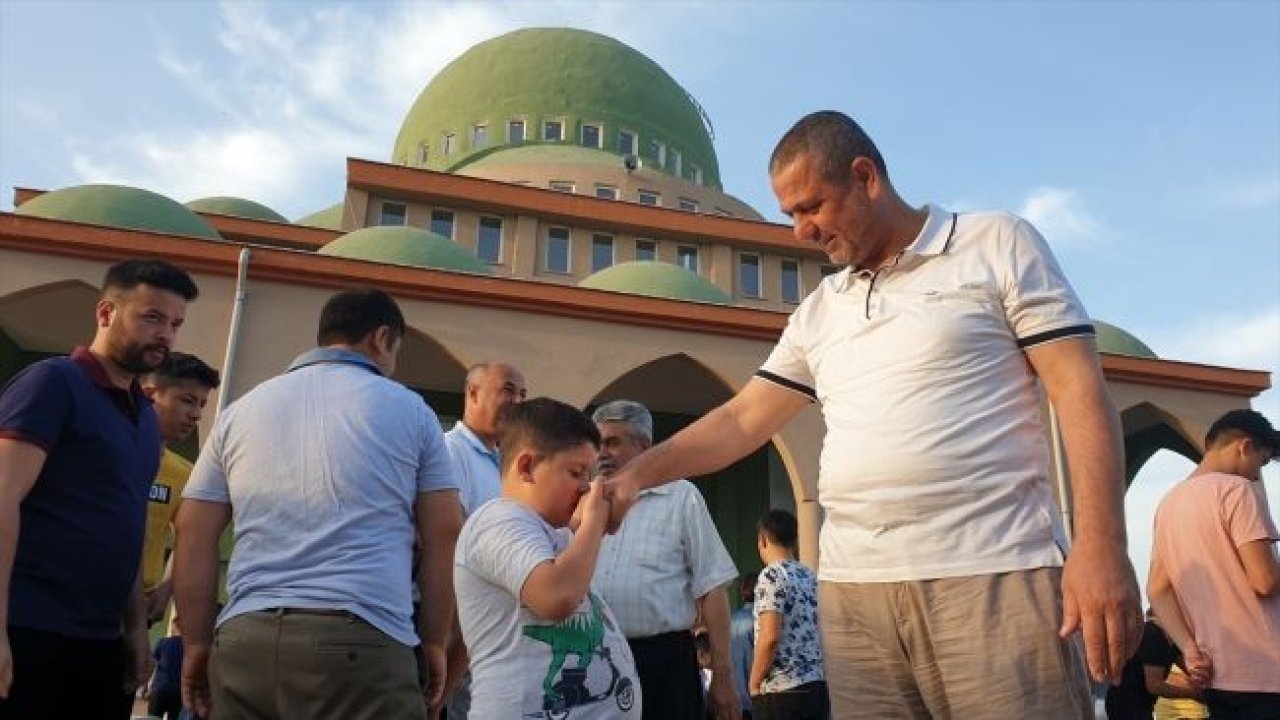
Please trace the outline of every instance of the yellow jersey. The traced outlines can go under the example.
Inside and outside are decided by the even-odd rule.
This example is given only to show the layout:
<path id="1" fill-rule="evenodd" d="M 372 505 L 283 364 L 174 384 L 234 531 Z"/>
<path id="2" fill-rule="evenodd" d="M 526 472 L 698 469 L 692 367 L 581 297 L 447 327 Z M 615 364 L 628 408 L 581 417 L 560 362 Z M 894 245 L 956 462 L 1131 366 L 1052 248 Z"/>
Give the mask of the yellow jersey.
<path id="1" fill-rule="evenodd" d="M 150 489 L 147 516 L 147 524 L 143 552 L 143 583 L 145 591 L 150 591 L 163 579 L 166 559 L 166 550 L 170 545 L 171 528 L 183 491 L 193 469 L 192 463 L 166 447 L 163 452 L 157 476 Z"/>

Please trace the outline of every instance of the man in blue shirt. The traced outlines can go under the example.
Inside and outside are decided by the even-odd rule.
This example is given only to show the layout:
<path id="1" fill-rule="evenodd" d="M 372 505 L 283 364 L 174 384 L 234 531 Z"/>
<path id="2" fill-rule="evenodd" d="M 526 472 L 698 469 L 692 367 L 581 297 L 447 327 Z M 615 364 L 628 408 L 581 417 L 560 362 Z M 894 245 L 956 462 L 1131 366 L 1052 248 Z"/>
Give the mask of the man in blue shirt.
<path id="1" fill-rule="evenodd" d="M 452 564 L 454 545 L 462 521 L 454 470 L 436 416 L 420 396 L 392 379 L 405 330 L 403 315 L 393 299 L 378 290 L 350 290 L 333 295 L 321 312 L 316 348 L 300 355 L 284 373 L 257 386 L 221 413 L 193 471 L 175 522 L 174 592 L 184 636 L 183 704 L 203 717 L 216 707 L 217 717 L 304 717 L 314 720 L 426 719 L 428 704 L 439 703 L 444 684 L 445 642 L 453 615 Z M 215 621 L 219 536 L 233 520 L 234 545 L 227 577 L 228 604 Z M 415 538 L 421 547 L 417 576 L 423 603 L 417 630 L 412 622 L 411 569 Z M 426 693 L 419 683 L 412 649 L 421 639 L 428 672 Z"/>
<path id="2" fill-rule="evenodd" d="M 134 260 L 117 264 L 108 269 L 95 310 L 96 332 L 90 347 L 77 347 L 69 357 L 52 358 L 26 368 L 0 393 L 0 718 L 127 717 L 133 690 L 147 678 L 150 657 L 139 570 L 149 489 L 160 459 L 160 440 L 155 413 L 135 378 L 164 361 L 184 320 L 186 303 L 197 296 L 197 287 L 185 272 L 162 261 Z"/>
<path id="3" fill-rule="evenodd" d="M 730 660 L 734 675 L 733 679 L 745 719 L 751 717 L 751 700 L 748 688 L 750 673 L 754 652 L 754 614 L 753 609 L 755 590 L 758 574 L 754 571 L 741 576 L 739 589 L 742 605 L 730 616 Z"/>

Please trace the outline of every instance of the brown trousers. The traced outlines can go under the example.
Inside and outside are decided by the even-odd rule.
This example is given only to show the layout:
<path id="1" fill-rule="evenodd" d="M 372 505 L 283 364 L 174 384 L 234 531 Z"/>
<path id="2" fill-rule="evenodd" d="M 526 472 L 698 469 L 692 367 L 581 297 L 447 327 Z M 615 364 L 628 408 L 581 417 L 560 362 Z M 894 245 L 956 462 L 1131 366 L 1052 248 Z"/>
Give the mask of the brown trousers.
<path id="1" fill-rule="evenodd" d="M 819 610 L 825 669 L 834 717 L 843 720 L 1009 720 L 1093 720 L 1093 710 L 1080 644 L 1062 640 L 1056 635 L 1061 622 L 1060 568 L 1042 568 L 1029 571 L 896 583 L 819 583 Z"/>
<path id="2" fill-rule="evenodd" d="M 214 720 L 381 720 L 386 718 L 426 720 L 426 707 L 422 689 L 416 677 L 416 665 L 411 647 L 401 644 L 354 615 L 315 615 L 278 610 L 242 614 L 222 624 L 215 637 L 210 673 Z"/>

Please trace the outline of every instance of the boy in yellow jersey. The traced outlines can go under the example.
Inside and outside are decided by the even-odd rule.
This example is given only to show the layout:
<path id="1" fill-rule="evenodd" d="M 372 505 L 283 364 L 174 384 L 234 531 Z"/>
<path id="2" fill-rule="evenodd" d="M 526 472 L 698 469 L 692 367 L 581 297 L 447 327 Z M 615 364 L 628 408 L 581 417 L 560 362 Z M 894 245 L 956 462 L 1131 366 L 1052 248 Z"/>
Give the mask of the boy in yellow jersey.
<path id="1" fill-rule="evenodd" d="M 164 362 L 141 379 L 142 389 L 153 402 L 162 439 L 165 444 L 157 476 L 150 489 L 142 565 L 144 590 L 146 597 L 148 624 L 154 623 L 164 616 L 172 595 L 169 569 L 166 564 L 165 554 L 173 522 L 183 490 L 192 471 L 192 463 L 171 449 L 189 437 L 196 427 L 211 391 L 220 385 L 219 373 L 196 356 L 172 351 Z"/>

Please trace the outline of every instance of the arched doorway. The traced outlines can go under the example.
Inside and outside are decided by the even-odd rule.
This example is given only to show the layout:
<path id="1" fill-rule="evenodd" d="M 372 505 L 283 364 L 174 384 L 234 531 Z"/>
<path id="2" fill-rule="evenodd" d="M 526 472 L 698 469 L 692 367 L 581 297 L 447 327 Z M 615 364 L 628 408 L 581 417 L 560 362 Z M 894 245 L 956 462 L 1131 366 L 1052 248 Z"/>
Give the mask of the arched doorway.
<path id="1" fill-rule="evenodd" d="M 446 431 L 462 416 L 464 387 L 467 368 L 445 347 L 428 334 L 410 326 L 406 331 L 394 378 L 423 396 L 438 416 Z"/>
<path id="2" fill-rule="evenodd" d="M 87 345 L 93 338 L 93 312 L 100 294 L 98 289 L 78 280 L 70 280 L 51 283 L 19 291 L 0 299 L 0 385 L 6 382 L 21 369 L 32 363 L 47 357 L 68 353 L 77 345 Z"/>
<path id="3" fill-rule="evenodd" d="M 789 476 L 777 449 L 770 443 L 720 472 L 693 479 L 703 496 L 723 541 L 740 572 L 745 573 L 762 568 L 756 547 L 755 525 L 760 516 L 772 506 L 795 512 L 796 502 Z M 655 441 L 661 442 L 732 397 L 734 389 L 697 360 L 684 353 L 678 353 L 653 360 L 624 373 L 596 394 L 587 406 L 588 413 L 607 401 L 626 399 L 643 403 L 653 414 Z"/>

